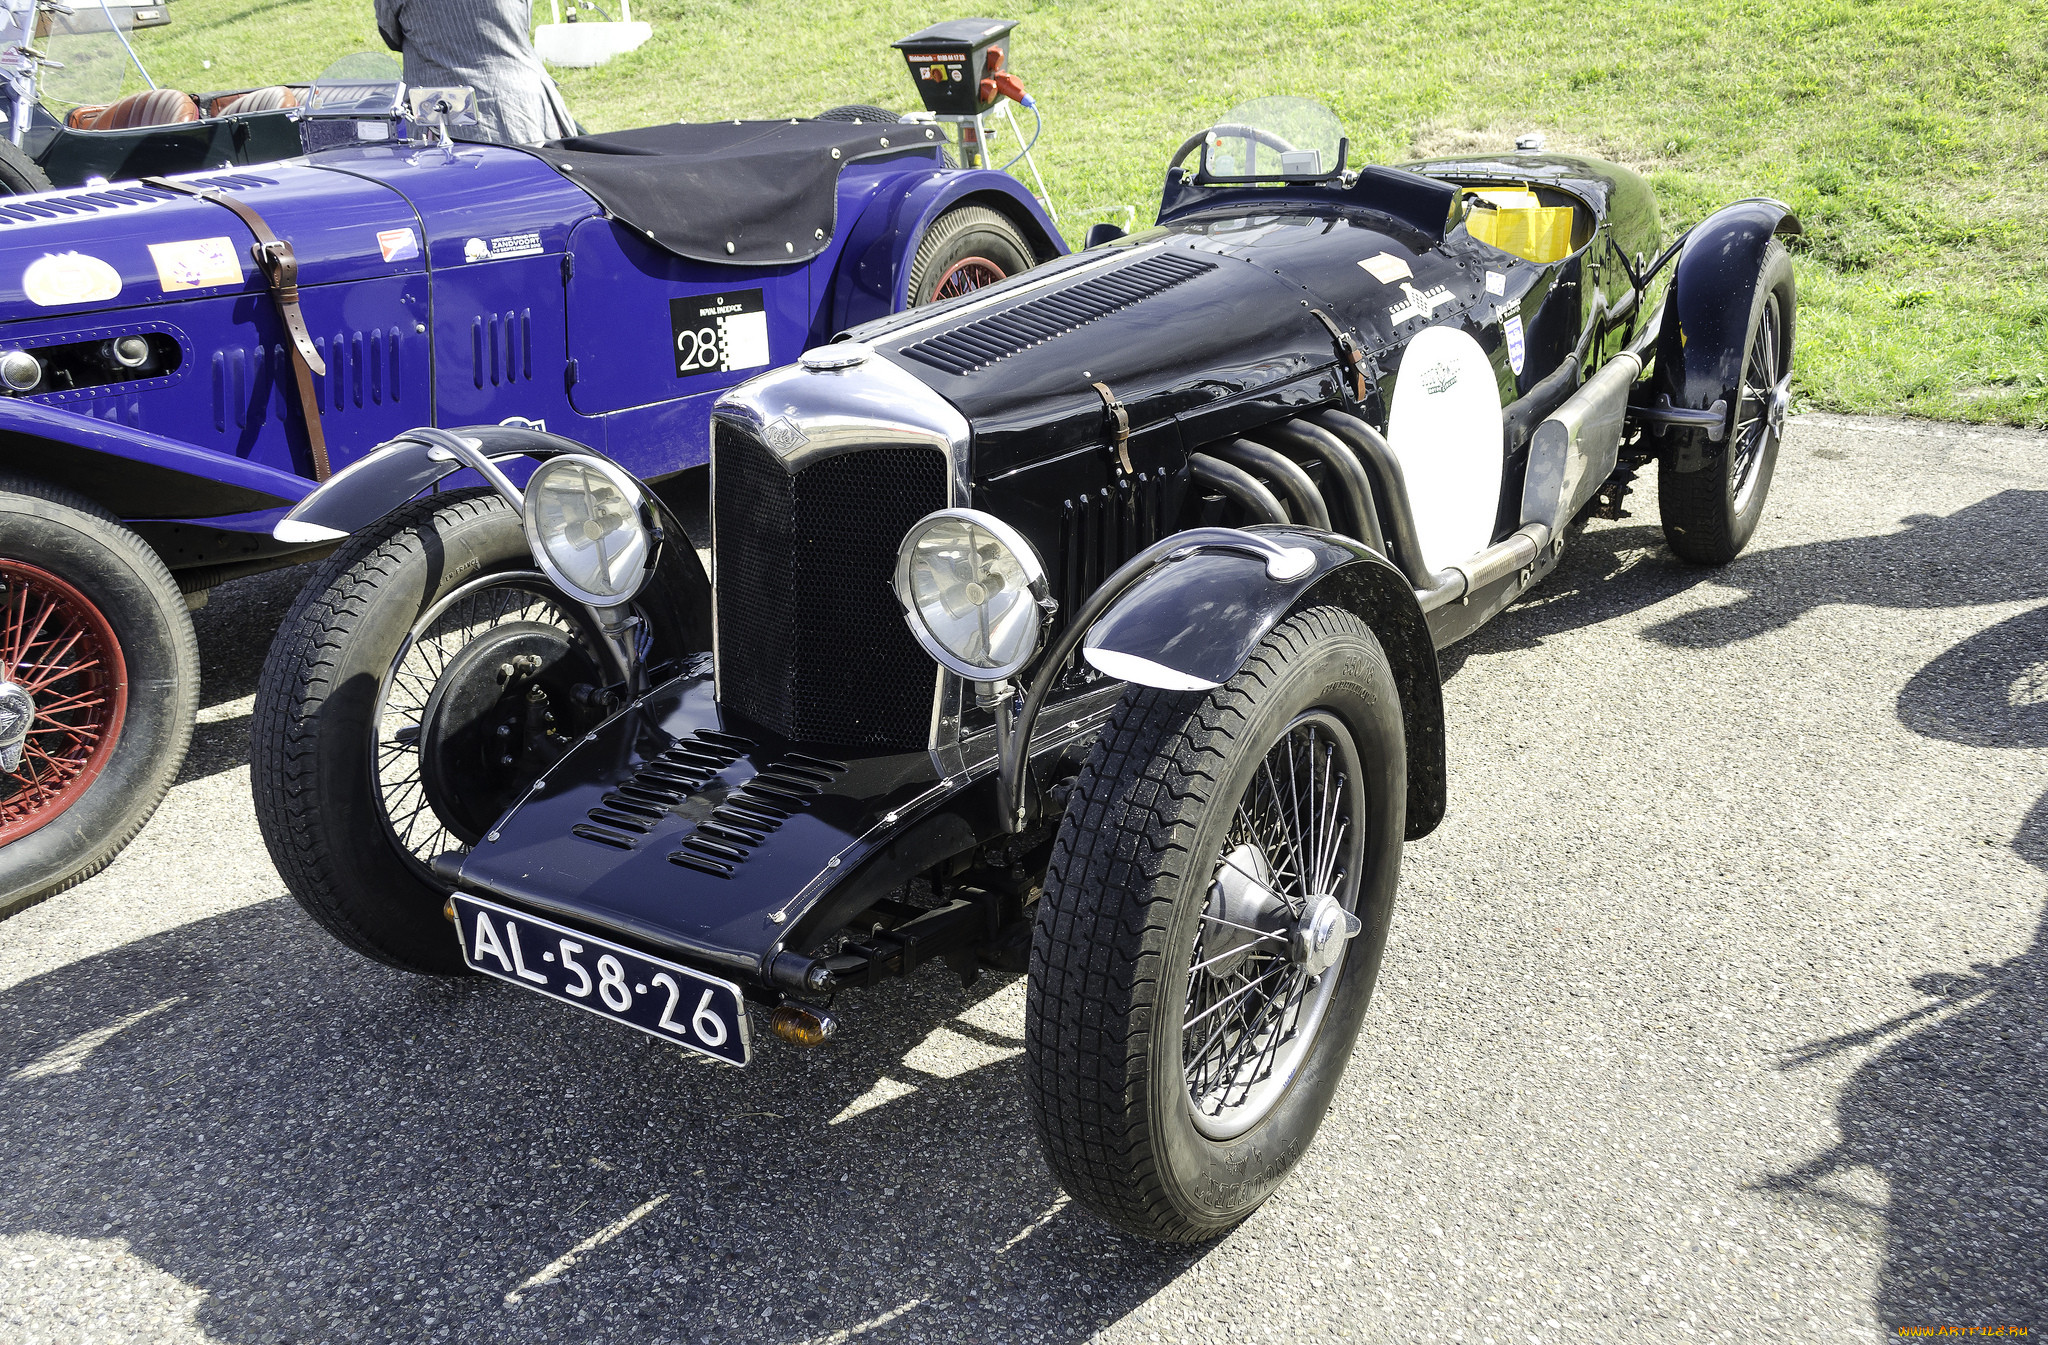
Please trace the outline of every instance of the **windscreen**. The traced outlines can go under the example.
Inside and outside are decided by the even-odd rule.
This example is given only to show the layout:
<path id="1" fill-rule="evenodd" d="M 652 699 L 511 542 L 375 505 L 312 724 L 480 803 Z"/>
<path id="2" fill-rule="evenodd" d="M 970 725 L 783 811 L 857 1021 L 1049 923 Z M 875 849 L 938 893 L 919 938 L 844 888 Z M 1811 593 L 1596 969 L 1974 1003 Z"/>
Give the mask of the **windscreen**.
<path id="1" fill-rule="evenodd" d="M 1337 172 L 1342 164 L 1344 136 L 1341 124 L 1329 109 L 1314 99 L 1286 96 L 1259 98 L 1232 108 L 1209 129 L 1203 147 L 1201 175 L 1209 180 L 1315 178 Z"/>
<path id="2" fill-rule="evenodd" d="M 399 61 L 388 53 L 363 51 L 339 59 L 322 71 L 313 82 L 308 108 L 318 112 L 366 115 L 392 115 L 400 110 L 403 98 L 402 72 Z"/>
<path id="3" fill-rule="evenodd" d="M 74 106 L 109 104 L 128 90 L 148 87 L 145 75 L 132 53 L 126 35 L 134 26 L 134 6 L 74 0 L 69 14 L 41 11 L 37 19 L 38 45 L 51 63 L 44 66 L 40 80 L 41 99 L 60 117 Z"/>

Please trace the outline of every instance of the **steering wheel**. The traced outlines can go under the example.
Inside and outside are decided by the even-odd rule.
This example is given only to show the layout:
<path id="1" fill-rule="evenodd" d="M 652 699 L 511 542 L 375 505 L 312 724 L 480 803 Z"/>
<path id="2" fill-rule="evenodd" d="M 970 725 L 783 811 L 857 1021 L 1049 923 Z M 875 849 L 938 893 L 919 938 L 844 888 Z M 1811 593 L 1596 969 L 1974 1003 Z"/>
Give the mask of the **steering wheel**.
<path id="1" fill-rule="evenodd" d="M 1219 124 L 1189 137 L 1177 150 L 1167 166 L 1169 172 L 1180 166 L 1187 156 L 1213 135 L 1248 139 L 1283 153 L 1296 151 L 1296 147 L 1279 136 L 1259 128 L 1235 124 Z"/>

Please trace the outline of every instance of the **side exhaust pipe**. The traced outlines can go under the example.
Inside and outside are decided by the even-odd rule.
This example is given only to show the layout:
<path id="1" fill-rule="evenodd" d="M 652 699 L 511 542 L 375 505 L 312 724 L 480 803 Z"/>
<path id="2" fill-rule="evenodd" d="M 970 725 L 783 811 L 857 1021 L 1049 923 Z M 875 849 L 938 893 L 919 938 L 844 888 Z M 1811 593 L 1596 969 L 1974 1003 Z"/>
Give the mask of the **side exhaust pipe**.
<path id="1" fill-rule="evenodd" d="M 1432 572 L 1426 568 L 1403 471 L 1385 438 L 1363 419 L 1345 412 L 1324 409 L 1307 422 L 1332 434 L 1345 446 L 1352 450 L 1368 479 L 1379 509 L 1388 555 L 1409 579 L 1426 611 L 1464 594 L 1463 579 L 1453 571 Z"/>
<path id="2" fill-rule="evenodd" d="M 1240 467 L 1202 453 L 1193 453 L 1188 460 L 1192 477 L 1199 484 L 1218 491 L 1237 501 L 1255 522 L 1283 524 L 1290 520 L 1276 495 L 1251 473 Z"/>
<path id="3" fill-rule="evenodd" d="M 1615 469 L 1630 392 L 1644 365 L 1644 354 L 1633 346 L 1612 356 L 1594 376 L 1540 422 L 1531 436 L 1520 529 L 1464 561 L 1433 573 L 1425 570 L 1411 506 L 1399 463 L 1383 436 L 1357 416 L 1332 409 L 1315 413 L 1307 424 L 1331 433 L 1354 452 L 1371 481 L 1392 558 L 1408 577 L 1425 612 L 1459 600 L 1542 560 L 1546 552 L 1561 548 L 1563 530 Z"/>
<path id="4" fill-rule="evenodd" d="M 1249 472 L 1262 473 L 1277 484 L 1293 507 L 1297 518 L 1308 525 L 1327 531 L 1333 529 L 1330 512 L 1313 480 L 1303 468 L 1275 448 L 1241 438 L 1210 445 L 1210 451 L 1222 460 Z"/>
<path id="5" fill-rule="evenodd" d="M 1351 535 L 1383 555 L 1388 554 L 1372 484 L 1356 454 L 1326 428 L 1291 418 L 1257 430 L 1259 440 L 1294 455 L 1319 457 L 1330 469 Z"/>
<path id="6" fill-rule="evenodd" d="M 1641 356 L 1628 350 L 1617 353 L 1565 403 L 1540 423 L 1532 434 L 1521 513 L 1524 522 L 1545 522 L 1558 534 L 1595 494 L 1615 468 L 1628 409 L 1628 396 L 1644 365 Z"/>
<path id="7" fill-rule="evenodd" d="M 1518 531 L 1463 561 L 1433 572 L 1426 567 L 1404 473 L 1387 440 L 1363 418 L 1332 408 L 1277 422 L 1256 431 L 1257 441 L 1242 438 L 1211 445 L 1188 459 L 1195 481 L 1235 499 L 1255 522 L 1287 522 L 1289 509 L 1261 477 L 1276 483 L 1297 517 L 1315 527 L 1333 529 L 1333 513 L 1312 478 L 1290 455 L 1320 457 L 1328 468 L 1343 520 L 1356 538 L 1393 560 L 1410 582 L 1425 613 L 1462 599 L 1561 551 L 1563 531 L 1614 470 L 1625 425 L 1629 393 L 1644 367 L 1643 339 L 1616 354 L 1539 423 L 1529 438 L 1529 459 Z"/>

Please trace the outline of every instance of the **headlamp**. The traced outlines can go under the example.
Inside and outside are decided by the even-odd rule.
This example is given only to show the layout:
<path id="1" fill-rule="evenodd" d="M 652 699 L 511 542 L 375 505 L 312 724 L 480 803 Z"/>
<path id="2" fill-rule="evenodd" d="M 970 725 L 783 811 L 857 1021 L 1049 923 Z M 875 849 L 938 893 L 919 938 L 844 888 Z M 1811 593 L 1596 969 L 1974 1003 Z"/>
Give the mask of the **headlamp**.
<path id="1" fill-rule="evenodd" d="M 533 473 L 524 492 L 524 524 L 532 551 L 549 578 L 575 599 L 595 607 L 613 607 L 633 599 L 648 578 L 654 554 L 653 540 L 641 514 L 645 498 L 641 486 L 627 473 L 607 461 L 579 454 L 548 459 Z"/>
<path id="2" fill-rule="evenodd" d="M 978 682 L 1003 681 L 1018 672 L 1038 650 L 1047 593 L 1044 566 L 1027 540 L 1011 526 L 988 514 L 968 509 L 946 509 L 928 515 L 911 528 L 901 544 L 893 583 L 913 634 L 938 662 L 961 677 Z"/>

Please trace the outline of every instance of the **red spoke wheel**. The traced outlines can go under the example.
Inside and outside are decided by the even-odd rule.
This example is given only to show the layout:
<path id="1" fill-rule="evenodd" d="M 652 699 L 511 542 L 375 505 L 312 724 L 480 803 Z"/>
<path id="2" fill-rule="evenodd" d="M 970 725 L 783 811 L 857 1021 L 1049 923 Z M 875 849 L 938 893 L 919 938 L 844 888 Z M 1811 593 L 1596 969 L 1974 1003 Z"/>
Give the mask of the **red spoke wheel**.
<path id="1" fill-rule="evenodd" d="M 11 682 L 27 693 L 35 708 L 19 767 L 0 781 L 0 845 L 11 843 L 48 824 L 78 800 L 99 777 L 114 752 L 127 711 L 127 672 L 119 641 L 103 613 L 80 589 L 44 569 L 0 556 L 0 680 Z"/>
<path id="2" fill-rule="evenodd" d="M 40 481 L 0 474 L 0 682 L 17 710 L 25 700 L 33 709 L 19 762 L 0 773 L 0 918 L 52 895 L 98 872 L 132 840 L 153 814 L 185 760 L 199 694 L 199 668 L 192 622 L 177 584 L 150 545 L 92 500 Z"/>
<path id="3" fill-rule="evenodd" d="M 941 276 L 926 302 L 935 302 L 960 296 L 1007 278 L 1003 269 L 994 262 L 978 255 L 960 260 Z"/>
<path id="4" fill-rule="evenodd" d="M 956 206 L 933 221 L 920 241 L 909 267 L 905 292 L 912 307 L 959 297 L 1019 274 L 1035 264 L 1036 254 L 1017 224 L 997 210 L 981 206 Z"/>

